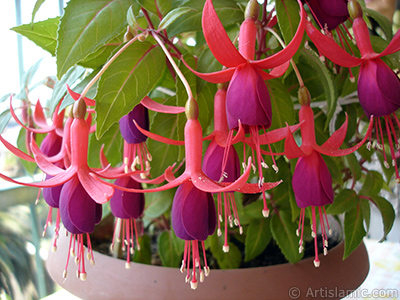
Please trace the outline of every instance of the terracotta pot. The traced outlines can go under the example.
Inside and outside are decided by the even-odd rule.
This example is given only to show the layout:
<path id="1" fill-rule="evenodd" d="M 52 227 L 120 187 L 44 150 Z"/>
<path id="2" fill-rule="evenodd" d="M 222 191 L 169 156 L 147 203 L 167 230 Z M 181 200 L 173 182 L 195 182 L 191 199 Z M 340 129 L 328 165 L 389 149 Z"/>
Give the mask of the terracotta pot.
<path id="1" fill-rule="evenodd" d="M 59 239 L 57 252 L 51 252 L 47 260 L 47 268 L 51 277 L 62 287 L 85 300 L 96 299 L 216 299 L 272 299 L 276 300 L 287 299 L 340 299 L 362 284 L 369 271 L 369 263 L 367 251 L 363 242 L 344 262 L 342 259 L 344 247 L 343 243 L 332 249 L 327 256 L 320 258 L 321 264 L 319 268 L 314 267 L 313 258 L 305 259 L 296 264 L 285 264 L 265 267 L 229 270 L 213 270 L 203 283 L 199 284 L 197 290 L 191 290 L 178 268 L 169 268 L 133 263 L 130 269 L 125 269 L 125 260 L 120 260 L 98 253 L 94 253 L 96 265 L 92 266 L 87 262 L 87 281 L 82 281 L 75 276 L 75 268 L 73 260 L 70 261 L 69 274 L 65 280 L 62 276 L 65 265 L 68 243 L 68 239 L 62 233 Z"/>

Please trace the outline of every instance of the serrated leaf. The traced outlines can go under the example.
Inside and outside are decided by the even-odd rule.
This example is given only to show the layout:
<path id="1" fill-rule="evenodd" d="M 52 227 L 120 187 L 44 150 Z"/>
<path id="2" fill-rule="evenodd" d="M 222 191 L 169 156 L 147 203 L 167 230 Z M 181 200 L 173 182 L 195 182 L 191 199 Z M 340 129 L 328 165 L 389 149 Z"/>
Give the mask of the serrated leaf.
<path id="1" fill-rule="evenodd" d="M 283 211 L 279 211 L 279 215 L 275 213 L 271 218 L 271 229 L 272 235 L 274 239 L 277 243 L 282 252 L 286 258 L 290 263 L 295 263 L 301 260 L 304 254 L 305 253 L 299 253 L 299 239 L 296 234 L 297 227 L 295 223 L 292 222 L 291 217 L 287 212 Z"/>
<path id="2" fill-rule="evenodd" d="M 100 155 L 99 155 L 101 147 L 104 145 L 104 149 L 103 150 L 105 155 L 112 166 L 116 166 L 118 164 L 122 161 L 123 141 L 119 128 L 119 124 L 114 124 L 102 137 L 101 139 L 97 140 L 95 135 L 92 133 L 89 137 L 88 163 L 90 167 L 101 167 L 100 159 Z"/>
<path id="3" fill-rule="evenodd" d="M 396 217 L 395 212 L 391 203 L 384 198 L 379 196 L 373 196 L 372 199 L 374 204 L 379 210 L 381 214 L 382 218 L 384 232 L 383 236 L 379 242 L 383 242 L 386 238 L 393 226 L 395 218 Z"/>
<path id="4" fill-rule="evenodd" d="M 84 59 L 90 54 L 94 52 L 121 32 L 126 27 L 126 13 L 132 2 L 128 0 L 71 0 L 68 3 L 63 16 L 60 20 L 60 24 L 58 34 L 57 57 L 57 77 L 59 78 L 68 71 L 68 69 Z"/>
<path id="5" fill-rule="evenodd" d="M 160 23 L 159 22 L 158 30 L 163 30 L 170 26 L 173 23 L 181 16 L 190 12 L 194 11 L 194 9 L 189 7 L 180 7 L 171 11 L 162 19 Z"/>
<path id="6" fill-rule="evenodd" d="M 284 127 L 286 126 L 286 122 L 289 124 L 294 124 L 295 118 L 293 102 L 287 90 L 283 84 L 278 80 L 269 80 L 267 85 L 270 93 L 270 97 L 272 110 L 272 123 L 270 129 L 271 130 Z M 272 145 L 275 147 L 275 152 L 284 152 L 284 141 Z"/>
<path id="7" fill-rule="evenodd" d="M 134 10 L 133 9 L 133 5 L 131 5 L 128 10 L 127 13 L 127 19 L 128 25 L 129 25 L 131 29 L 135 29 L 139 28 L 139 25 L 136 19 Z"/>
<path id="8" fill-rule="evenodd" d="M 138 263 L 147 264 L 151 264 L 151 243 L 150 238 L 148 235 L 144 235 L 139 237 L 140 250 L 135 249 L 135 251 L 133 257 L 133 261 Z"/>
<path id="9" fill-rule="evenodd" d="M 159 0 L 136 0 L 137 3 L 142 7 L 151 12 L 157 16 L 159 16 L 159 12 L 163 15 L 167 13 L 171 7 L 171 1 Z"/>
<path id="10" fill-rule="evenodd" d="M 61 79 L 62 80 L 57 81 L 53 89 L 52 95 L 47 105 L 49 109 L 50 114 L 52 114 L 58 104 L 67 93 L 67 85 L 71 86 L 75 83 L 77 79 L 81 78 L 85 71 L 85 69 L 81 67 L 77 66 L 78 67 L 71 68 L 66 74 L 65 73 Z"/>
<path id="11" fill-rule="evenodd" d="M 293 38 L 295 34 L 300 21 L 299 6 L 297 2 L 293 1 L 275 0 L 275 7 L 277 15 L 278 23 L 280 29 L 284 38 L 285 43 L 288 44 Z"/>
<path id="12" fill-rule="evenodd" d="M 180 34 L 184 32 L 199 31 L 202 29 L 201 24 L 202 11 L 204 6 L 205 0 L 190 0 L 184 3 L 185 6 L 193 8 L 193 12 L 190 12 L 178 18 L 174 23 L 169 26 L 167 31 L 169 36 L 174 36 Z M 213 4 L 216 11 L 220 19 L 223 26 L 225 27 L 233 24 L 242 22 L 244 15 L 240 8 L 235 1 L 225 0 L 213 0 Z"/>
<path id="13" fill-rule="evenodd" d="M 163 174 L 166 168 L 171 165 L 178 161 L 179 148 L 184 148 L 181 146 L 169 145 L 161 143 L 152 139 L 148 139 L 147 143 L 149 151 L 153 158 L 151 165 L 151 174 L 153 177 L 157 177 Z M 170 114 L 156 113 L 152 121 L 150 128 L 152 132 L 165 137 L 172 139 L 178 139 L 177 134 L 178 116 Z M 172 98 L 165 103 L 166 105 L 170 105 L 176 101 Z"/>
<path id="14" fill-rule="evenodd" d="M 163 231 L 160 235 L 158 239 L 158 250 L 163 266 L 168 267 L 179 267 L 182 259 L 180 255 L 176 252 L 174 244 L 172 238 L 172 233 L 167 231 Z"/>
<path id="15" fill-rule="evenodd" d="M 155 193 L 148 193 L 146 194 L 146 198 L 145 217 L 154 219 L 159 217 L 167 211 L 171 206 L 175 191 L 174 189 L 170 189 L 168 190 Z"/>
<path id="16" fill-rule="evenodd" d="M 34 8 L 32 12 L 31 25 L 33 25 L 34 19 L 37 12 L 41 6 L 45 1 L 46 0 L 37 0 L 35 4 Z"/>
<path id="17" fill-rule="evenodd" d="M 111 126 L 127 113 L 146 96 L 155 85 L 161 77 L 165 63 L 165 59 L 162 50 L 148 42 L 134 42 L 116 59 L 104 73 L 99 81 L 96 99 L 97 125 L 96 135 L 99 139 Z"/>
<path id="18" fill-rule="evenodd" d="M 270 220 L 266 218 L 263 218 L 259 220 L 252 220 L 249 225 L 247 229 L 245 243 L 245 262 L 249 261 L 256 257 L 263 252 L 271 240 L 272 236 L 270 229 Z"/>
<path id="19" fill-rule="evenodd" d="M 335 196 L 335 198 L 333 204 L 332 204 L 327 208 L 326 213 L 335 215 L 344 213 L 348 211 L 358 204 L 359 202 L 359 198 L 357 194 L 354 190 L 350 189 L 345 189 L 341 191 Z"/>
<path id="20" fill-rule="evenodd" d="M 326 129 L 336 109 L 337 103 L 337 92 L 335 83 L 330 73 L 325 66 L 320 60 L 316 54 L 310 50 L 304 48 L 300 50 L 302 58 L 304 58 L 309 65 L 309 67 L 313 69 L 316 73 L 320 79 L 320 83 L 324 90 L 324 96 L 327 103 L 327 117 L 325 125 Z"/>
<path id="21" fill-rule="evenodd" d="M 365 11 L 369 16 L 370 17 L 376 21 L 385 34 L 387 39 L 390 41 L 393 37 L 392 27 L 392 23 L 384 16 L 377 12 L 377 11 L 372 9 L 366 8 Z"/>
<path id="22" fill-rule="evenodd" d="M 345 156 L 345 160 L 349 167 L 353 177 L 356 181 L 360 179 L 361 177 L 361 166 L 354 153 L 352 153 L 350 154 Z"/>
<path id="23" fill-rule="evenodd" d="M 57 33 L 60 17 L 50 18 L 44 21 L 37 22 L 32 24 L 25 24 L 10 29 L 24 36 L 49 53 L 53 56 L 55 55 L 57 42 Z"/>
<path id="24" fill-rule="evenodd" d="M 384 182 L 382 174 L 376 171 L 370 170 L 367 174 L 364 182 L 362 187 L 360 191 L 360 194 L 368 196 L 373 196 L 378 195 L 382 188 Z"/>
<path id="25" fill-rule="evenodd" d="M 363 217 L 360 205 L 358 205 L 347 212 L 346 211 L 344 222 L 345 244 L 345 248 L 344 252 L 343 259 L 347 258 L 359 245 L 366 234 L 363 223 Z"/>

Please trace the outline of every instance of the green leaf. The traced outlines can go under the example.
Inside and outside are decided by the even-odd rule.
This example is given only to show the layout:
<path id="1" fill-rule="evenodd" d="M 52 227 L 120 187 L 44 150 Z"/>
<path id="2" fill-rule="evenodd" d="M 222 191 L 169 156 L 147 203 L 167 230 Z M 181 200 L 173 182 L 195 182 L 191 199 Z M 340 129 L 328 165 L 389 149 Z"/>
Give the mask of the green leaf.
<path id="1" fill-rule="evenodd" d="M 30 86 L 29 86 L 32 80 L 32 79 L 39 68 L 42 59 L 40 59 L 34 64 L 24 73 L 21 86 L 22 85 L 20 93 L 15 97 L 16 99 L 27 100 L 28 100 L 27 90 L 28 91 L 30 90 Z"/>
<path id="2" fill-rule="evenodd" d="M 318 56 L 310 50 L 304 48 L 300 50 L 301 54 L 301 57 L 305 59 L 310 68 L 316 72 L 316 76 L 320 79 L 320 84 L 324 90 L 325 99 L 323 99 L 327 101 L 327 117 L 325 127 L 327 127 L 336 109 L 337 103 L 337 97 L 338 97 L 335 83 L 330 73 L 325 66 L 320 60 Z"/>
<path id="3" fill-rule="evenodd" d="M 24 36 L 49 53 L 53 56 L 55 55 L 57 42 L 57 33 L 60 17 L 50 18 L 44 21 L 37 22 L 32 24 L 25 24 L 10 29 Z"/>
<path id="4" fill-rule="evenodd" d="M 5 109 L 0 115 L 0 133 L 2 133 L 11 118 L 11 113 L 9 109 Z"/>
<path id="5" fill-rule="evenodd" d="M 173 23 L 181 16 L 190 12 L 194 11 L 194 9 L 189 7 L 180 7 L 171 11 L 162 19 L 160 23 L 159 22 L 158 30 L 163 30 L 170 26 Z"/>
<path id="6" fill-rule="evenodd" d="M 361 166 L 354 153 L 353 153 L 346 155 L 344 158 L 349 167 L 353 177 L 356 181 L 360 179 L 361 177 Z"/>
<path id="7" fill-rule="evenodd" d="M 33 26 L 34 19 L 37 12 L 41 6 L 45 1 L 46 0 L 37 0 L 36 2 L 33 10 L 32 13 L 31 25 Z"/>
<path id="8" fill-rule="evenodd" d="M 204 6 L 205 0 L 189 0 L 183 5 L 187 7 L 191 7 L 193 11 L 185 14 L 178 18 L 174 23 L 169 26 L 167 31 L 169 36 L 175 36 L 184 32 L 199 31 L 202 29 L 201 25 L 202 11 Z M 235 1 L 225 0 L 213 0 L 213 4 L 216 11 L 224 27 L 237 23 L 243 22 L 244 15 L 240 8 Z"/>
<path id="9" fill-rule="evenodd" d="M 131 0 L 71 0 L 65 9 L 63 17 L 60 20 L 60 25 L 58 33 L 57 58 L 57 77 L 59 78 L 68 71 L 68 69 L 84 59 L 90 54 L 94 52 L 121 32 L 126 27 L 126 14 L 128 9 L 131 4 Z"/>
<path id="10" fill-rule="evenodd" d="M 171 7 L 171 1 L 159 0 L 136 0 L 137 3 L 142 7 L 151 12 L 157 16 L 159 12 L 163 15 L 167 13 Z"/>
<path id="11" fill-rule="evenodd" d="M 96 99 L 97 125 L 96 135 L 99 139 L 111 126 L 127 113 L 146 96 L 155 85 L 161 77 L 165 63 L 165 59 L 162 50 L 148 42 L 134 42 L 117 58 L 104 73 L 99 81 Z"/>
<path id="12" fill-rule="evenodd" d="M 128 25 L 129 25 L 131 29 L 135 29 L 139 28 L 139 25 L 136 19 L 134 10 L 133 5 L 131 5 L 128 10 L 127 13 L 127 19 Z"/>
<path id="13" fill-rule="evenodd" d="M 376 21 L 385 34 L 388 41 L 389 40 L 390 41 L 393 37 L 392 27 L 392 23 L 384 16 L 377 12 L 377 11 L 372 9 L 366 8 L 365 11 L 370 17 Z"/>
<path id="14" fill-rule="evenodd" d="M 287 212 L 280 210 L 279 214 L 274 214 L 271 219 L 271 229 L 272 235 L 274 239 L 277 243 L 282 252 L 286 258 L 290 263 L 295 263 L 301 260 L 303 253 L 299 253 L 299 239 L 296 234 L 297 227 L 295 223 L 292 222 L 291 217 Z"/>
<path id="15" fill-rule="evenodd" d="M 286 127 L 286 122 L 289 124 L 295 124 L 295 118 L 293 102 L 287 90 L 283 84 L 278 79 L 268 80 L 268 86 L 269 90 L 272 109 L 272 123 L 270 129 L 271 130 L 279 128 Z M 284 142 L 274 143 L 275 152 L 284 152 Z"/>
<path id="16" fill-rule="evenodd" d="M 167 231 L 163 231 L 160 235 L 158 239 L 158 250 L 163 266 L 168 267 L 179 267 L 182 259 L 180 255 L 176 252 L 176 249 L 174 244 L 172 234 L 174 233 Z"/>
<path id="17" fill-rule="evenodd" d="M 172 165 L 178 161 L 179 149 L 183 146 L 178 146 L 166 144 L 161 143 L 152 139 L 148 139 L 147 143 L 149 151 L 151 154 L 153 159 L 151 163 L 151 176 L 156 177 L 162 175 L 167 167 Z M 172 139 L 177 139 L 177 135 L 178 115 L 158 113 L 155 113 L 154 117 L 150 126 L 151 132 L 155 133 L 162 136 Z M 164 104 L 171 105 L 175 102 L 173 97 Z"/>
<path id="18" fill-rule="evenodd" d="M 27 149 L 26 145 L 27 141 L 27 134 L 29 134 L 25 129 L 21 129 L 19 132 L 17 140 L 17 148 L 26 153 L 27 153 Z M 20 159 L 21 162 L 27 172 L 31 175 L 33 175 L 37 169 L 37 165 L 35 163 Z M 41 135 L 37 135 L 38 138 Z"/>
<path id="19" fill-rule="evenodd" d="M 263 203 L 260 199 L 260 201 L 255 201 L 244 207 L 244 213 L 248 216 L 252 218 L 259 219 L 264 218 L 262 214 L 263 207 Z"/>
<path id="20" fill-rule="evenodd" d="M 354 190 L 350 189 L 345 189 L 341 191 L 335 196 L 335 198 L 333 204 L 332 204 L 327 208 L 326 213 L 335 215 L 344 213 L 348 211 L 358 204 L 359 202 L 359 198 L 357 194 Z"/>
<path id="21" fill-rule="evenodd" d="M 140 250 L 135 250 L 133 257 L 133 261 L 138 263 L 147 264 L 151 264 L 151 256 L 152 258 L 151 249 L 151 241 L 149 236 L 148 235 L 144 235 L 140 237 L 139 238 Z"/>
<path id="22" fill-rule="evenodd" d="M 216 259 L 220 268 L 223 269 L 234 269 L 239 267 L 242 260 L 241 252 L 235 244 L 229 242 L 229 252 L 226 253 L 221 250 L 224 244 L 224 237 L 223 235 L 219 237 L 216 233 L 208 238 L 210 245 L 210 249 L 213 255 Z"/>
<path id="23" fill-rule="evenodd" d="M 175 191 L 174 189 L 170 189 L 168 190 L 155 193 L 148 193 L 145 195 L 146 199 L 145 217 L 154 219 L 159 217 L 164 213 L 171 207 L 172 201 L 174 197 Z"/>
<path id="24" fill-rule="evenodd" d="M 384 230 L 384 234 L 380 241 L 378 242 L 383 242 L 389 233 L 393 226 L 395 218 L 396 217 L 395 212 L 391 203 L 384 198 L 379 196 L 374 196 L 370 198 L 372 198 L 372 202 L 374 203 L 381 213 Z"/>
<path id="25" fill-rule="evenodd" d="M 360 205 L 358 205 L 347 212 L 346 211 L 344 222 L 345 244 L 345 248 L 344 252 L 343 259 L 347 258 L 359 245 L 366 234 L 363 224 L 363 216 Z"/>
<path id="26" fill-rule="evenodd" d="M 259 220 L 252 220 L 249 225 L 247 229 L 245 244 L 245 262 L 249 261 L 256 257 L 263 252 L 269 243 L 272 237 L 270 229 L 270 220 L 266 218 L 263 218 Z"/>
<path id="27" fill-rule="evenodd" d="M 378 195 L 381 190 L 383 186 L 384 182 L 382 174 L 376 171 L 370 170 L 367 174 L 363 185 L 360 191 L 360 194 L 371 197 L 372 196 Z"/>
<path id="28" fill-rule="evenodd" d="M 293 38 L 295 34 L 300 21 L 299 6 L 297 2 L 293 1 L 275 0 L 275 7 L 277 15 L 278 23 L 280 29 L 284 38 L 285 43 L 288 44 Z"/>
<path id="29" fill-rule="evenodd" d="M 360 198 L 360 202 L 361 210 L 364 221 L 366 228 L 367 231 L 369 231 L 371 215 L 371 210 L 369 200 L 364 198 Z"/>
<path id="30" fill-rule="evenodd" d="M 118 165 L 122 161 L 123 141 L 119 128 L 119 124 L 114 124 L 102 137 L 101 139 L 97 140 L 95 134 L 91 134 L 89 137 L 88 163 L 90 167 L 101 167 L 100 159 L 100 155 L 99 155 L 101 147 L 104 146 L 103 150 L 105 155 L 110 163 L 114 166 Z"/>
<path id="31" fill-rule="evenodd" d="M 67 93 L 67 85 L 72 86 L 78 79 L 82 77 L 85 71 L 85 69 L 81 67 L 77 66 L 78 67 L 71 68 L 67 73 L 62 76 L 61 80 L 57 81 L 53 89 L 52 95 L 50 100 L 49 101 L 47 106 L 48 106 L 50 114 L 52 114 L 58 104 L 63 98 Z"/>

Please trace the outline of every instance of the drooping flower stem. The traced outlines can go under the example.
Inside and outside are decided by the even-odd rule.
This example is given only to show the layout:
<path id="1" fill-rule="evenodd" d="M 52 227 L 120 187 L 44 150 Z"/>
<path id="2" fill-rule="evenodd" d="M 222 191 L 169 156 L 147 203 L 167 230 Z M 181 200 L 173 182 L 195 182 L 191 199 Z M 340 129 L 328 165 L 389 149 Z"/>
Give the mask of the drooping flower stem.
<path id="1" fill-rule="evenodd" d="M 194 99 L 192 91 L 190 86 L 188 82 L 183 74 L 175 62 L 170 53 L 163 43 L 158 35 L 155 31 L 152 31 L 152 35 L 154 39 L 155 39 L 162 49 L 173 67 L 178 76 L 181 80 L 185 88 L 188 95 L 188 99 Z"/>
<path id="2" fill-rule="evenodd" d="M 83 99 L 92 86 L 98 81 L 103 74 L 109 67 L 119 55 L 123 53 L 128 47 L 138 39 L 139 35 L 137 35 L 126 43 L 120 50 L 112 56 L 96 75 L 92 79 L 86 86 L 82 92 L 81 94 L 81 98 Z"/>
<path id="3" fill-rule="evenodd" d="M 299 83 L 299 86 L 302 87 L 304 86 L 304 82 L 300 73 L 293 59 L 291 57 L 290 62 L 291 64 L 296 76 Z M 273 35 L 281 45 L 284 49 L 286 46 L 286 44 L 285 43 L 277 33 L 272 29 L 267 27 L 268 28 L 264 28 Z"/>

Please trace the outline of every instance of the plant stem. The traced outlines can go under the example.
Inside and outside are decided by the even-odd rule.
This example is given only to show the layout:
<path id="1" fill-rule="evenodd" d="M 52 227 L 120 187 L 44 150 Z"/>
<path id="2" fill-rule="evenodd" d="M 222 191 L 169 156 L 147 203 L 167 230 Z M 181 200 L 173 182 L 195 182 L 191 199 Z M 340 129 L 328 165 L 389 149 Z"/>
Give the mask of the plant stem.
<path id="1" fill-rule="evenodd" d="M 132 39 L 127 42 L 117 53 L 115 53 L 112 57 L 102 68 L 96 75 L 86 86 L 82 92 L 81 94 L 81 98 L 84 98 L 92 86 L 98 81 L 101 76 L 108 68 L 119 55 L 124 51 L 134 42 L 138 39 L 139 35 L 137 35 Z"/>
<path id="2" fill-rule="evenodd" d="M 300 87 L 302 87 L 304 86 L 304 82 L 298 69 L 293 59 L 290 59 L 290 62 L 292 66 L 298 80 Z M 286 46 L 284 42 L 276 32 L 270 28 L 266 28 L 267 32 L 268 31 L 275 36 L 278 41 L 282 46 L 284 49 Z"/>
<path id="3" fill-rule="evenodd" d="M 188 99 L 194 99 L 192 91 L 190 86 L 188 82 L 182 72 L 177 65 L 173 59 L 170 53 L 165 46 L 158 35 L 155 31 L 152 31 L 152 35 L 164 52 L 175 71 L 181 80 L 185 88 L 188 95 Z"/>

